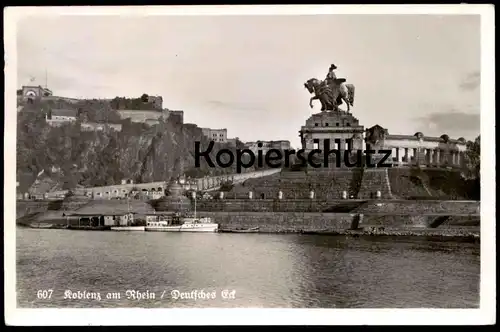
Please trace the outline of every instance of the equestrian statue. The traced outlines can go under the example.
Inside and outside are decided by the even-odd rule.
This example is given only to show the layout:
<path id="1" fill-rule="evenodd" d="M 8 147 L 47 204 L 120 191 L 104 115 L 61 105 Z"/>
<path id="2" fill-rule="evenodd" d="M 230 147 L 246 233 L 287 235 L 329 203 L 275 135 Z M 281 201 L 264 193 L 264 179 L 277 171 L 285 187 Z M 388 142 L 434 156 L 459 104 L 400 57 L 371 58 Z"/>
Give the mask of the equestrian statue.
<path id="1" fill-rule="evenodd" d="M 321 111 L 339 111 L 339 106 L 344 102 L 347 104 L 347 112 L 351 111 L 349 107 L 353 107 L 355 86 L 352 84 L 346 84 L 346 78 L 337 78 L 334 72 L 337 67 L 332 63 L 324 81 L 314 78 L 309 79 L 304 85 L 311 94 L 315 94 L 310 99 L 309 105 L 312 109 L 313 107 L 312 101 L 318 99 L 321 103 Z"/>

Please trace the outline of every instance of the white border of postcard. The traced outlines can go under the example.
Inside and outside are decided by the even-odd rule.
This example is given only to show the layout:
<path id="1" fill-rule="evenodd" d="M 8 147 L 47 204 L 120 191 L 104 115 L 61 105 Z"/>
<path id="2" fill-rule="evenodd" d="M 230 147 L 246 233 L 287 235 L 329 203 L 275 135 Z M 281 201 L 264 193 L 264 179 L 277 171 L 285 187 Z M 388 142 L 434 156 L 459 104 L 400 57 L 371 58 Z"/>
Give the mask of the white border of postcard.
<path id="1" fill-rule="evenodd" d="M 439 324 L 462 325 L 495 324 L 496 311 L 495 208 L 495 100 L 494 5 L 335 5 L 321 6 L 315 5 L 259 6 L 183 6 L 97 7 L 8 7 L 4 9 L 4 36 L 6 65 L 5 70 L 5 91 L 4 180 L 4 234 L 5 317 L 7 325 L 37 326 L 70 325 L 366 325 L 394 324 L 405 325 Z M 480 309 L 262 309 L 16 309 L 16 298 L 15 273 L 16 269 L 15 222 L 15 179 L 11 171 L 16 169 L 16 100 L 16 20 L 27 15 L 111 15 L 124 15 L 274 15 L 337 14 L 435 14 L 439 15 L 472 14 L 481 15 L 481 146 L 481 246 Z"/>

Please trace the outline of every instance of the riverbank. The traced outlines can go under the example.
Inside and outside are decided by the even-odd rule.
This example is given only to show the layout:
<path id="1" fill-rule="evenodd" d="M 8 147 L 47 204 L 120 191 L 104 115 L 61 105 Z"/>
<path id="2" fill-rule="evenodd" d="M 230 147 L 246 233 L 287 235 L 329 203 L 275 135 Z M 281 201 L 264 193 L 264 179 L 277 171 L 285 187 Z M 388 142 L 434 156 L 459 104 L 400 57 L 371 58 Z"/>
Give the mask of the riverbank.
<path id="1" fill-rule="evenodd" d="M 222 231 L 240 230 L 234 233 L 246 233 L 241 230 L 254 230 L 250 233 L 263 233 L 274 234 L 291 233 L 325 235 L 364 236 L 414 236 L 475 239 L 479 238 L 480 228 L 479 202 L 467 201 L 434 201 L 430 202 L 391 200 L 349 201 L 329 202 L 330 206 L 340 206 L 344 207 L 344 212 L 298 211 L 250 211 L 246 209 L 233 211 L 198 210 L 198 215 L 211 218 L 217 223 Z M 37 212 L 25 214 L 16 220 L 17 224 L 24 227 L 46 229 L 59 229 L 67 227 L 69 215 L 75 211 L 65 210 L 46 210 L 41 209 Z M 106 211 L 111 214 L 126 211 L 129 207 L 121 201 L 89 201 L 77 210 L 88 209 L 101 212 Z M 133 212 L 141 214 L 154 213 L 154 209 L 148 204 L 144 202 L 134 202 L 134 206 L 141 209 Z M 230 207 L 232 202 L 219 202 L 226 205 L 223 210 Z M 253 209 L 263 202 L 256 200 Z"/>
<path id="2" fill-rule="evenodd" d="M 273 232 L 269 231 L 253 230 L 250 232 L 237 232 L 221 229 L 219 233 L 244 234 L 293 234 L 310 235 L 333 236 L 341 236 L 350 238 L 371 237 L 404 238 L 414 237 L 423 238 L 431 241 L 480 243 L 480 229 L 449 229 L 437 230 L 422 229 L 404 230 L 382 229 L 363 229 L 339 231 L 326 231 L 288 230 L 277 231 Z M 65 225 L 61 224 L 44 224 L 18 225 L 22 228 L 43 229 L 45 230 L 64 229 L 72 230 Z M 91 229 L 94 231 L 109 231 L 109 229 Z M 81 231 L 86 229 L 77 229 Z"/>

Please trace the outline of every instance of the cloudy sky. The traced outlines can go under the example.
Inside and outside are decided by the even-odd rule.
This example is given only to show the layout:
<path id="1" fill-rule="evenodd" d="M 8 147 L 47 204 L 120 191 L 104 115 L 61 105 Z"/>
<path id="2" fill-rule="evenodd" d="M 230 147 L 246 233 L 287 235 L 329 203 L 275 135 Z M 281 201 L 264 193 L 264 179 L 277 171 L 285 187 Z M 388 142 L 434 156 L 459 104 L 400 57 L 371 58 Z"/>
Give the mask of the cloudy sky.
<path id="1" fill-rule="evenodd" d="M 337 77 L 344 77 L 357 88 L 353 113 L 366 128 L 378 124 L 388 129 L 390 134 L 412 134 L 421 130 L 425 135 L 473 138 L 479 134 L 480 26 L 480 16 L 396 15 L 311 15 L 307 16 L 168 16 L 133 17 L 101 16 L 29 17 L 18 22 L 18 86 L 29 84 L 32 76 L 37 84 L 45 85 L 45 67 L 48 73 L 48 86 L 57 95 L 73 97 L 89 97 L 104 98 L 118 96 L 138 97 L 143 93 L 163 96 L 165 108 L 185 110 L 185 122 L 195 123 L 202 127 L 227 128 L 229 137 L 239 136 L 244 141 L 256 140 L 289 139 L 296 148 L 299 144 L 298 129 L 312 113 L 321 110 L 317 101 L 312 111 L 308 106 L 309 95 L 302 84 L 311 77 L 324 78 L 331 63 L 338 66 Z"/>

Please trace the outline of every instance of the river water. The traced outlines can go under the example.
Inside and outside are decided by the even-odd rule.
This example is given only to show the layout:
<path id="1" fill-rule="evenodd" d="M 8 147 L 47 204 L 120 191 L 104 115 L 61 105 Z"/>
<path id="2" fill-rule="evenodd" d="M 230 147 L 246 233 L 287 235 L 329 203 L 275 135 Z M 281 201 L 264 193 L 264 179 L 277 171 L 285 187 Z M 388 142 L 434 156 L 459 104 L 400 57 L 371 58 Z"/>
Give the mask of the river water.
<path id="1" fill-rule="evenodd" d="M 312 308 L 479 308 L 480 251 L 479 244 L 452 242 L 434 242 L 417 238 L 384 238 L 380 237 L 348 238 L 340 236 L 242 234 L 218 234 L 45 230 L 17 228 L 17 307 L 27 308 L 60 307 L 147 307 L 162 308 L 185 307 Z"/>

